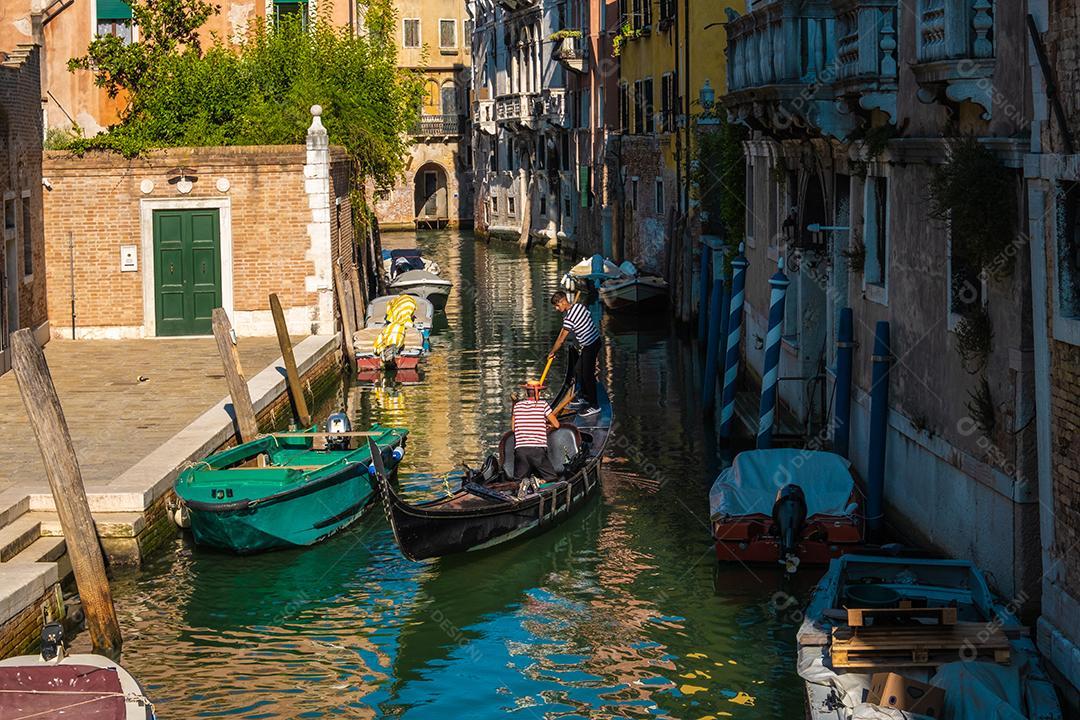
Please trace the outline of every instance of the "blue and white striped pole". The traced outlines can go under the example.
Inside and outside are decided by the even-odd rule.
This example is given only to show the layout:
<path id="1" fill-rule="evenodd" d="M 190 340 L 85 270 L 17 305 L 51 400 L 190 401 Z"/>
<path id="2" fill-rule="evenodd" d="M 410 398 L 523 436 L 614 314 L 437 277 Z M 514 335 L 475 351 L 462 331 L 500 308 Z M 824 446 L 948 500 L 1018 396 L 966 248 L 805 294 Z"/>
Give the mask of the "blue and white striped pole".
<path id="1" fill-rule="evenodd" d="M 739 254 L 732 262 L 733 270 L 729 316 L 727 332 L 725 368 L 721 417 L 721 437 L 730 437 L 733 429 L 736 392 L 736 382 L 740 358 L 739 348 L 744 301 L 745 275 L 749 263 L 743 252 L 744 246 L 740 243 Z"/>
<path id="2" fill-rule="evenodd" d="M 786 294 L 790 281 L 783 272 L 784 262 L 782 256 L 778 263 L 778 271 L 768 280 L 771 288 L 770 297 L 769 323 L 766 341 L 759 411 L 759 422 L 756 445 L 758 449 L 766 449 L 771 447 L 774 422 L 775 421 L 782 331 Z"/>

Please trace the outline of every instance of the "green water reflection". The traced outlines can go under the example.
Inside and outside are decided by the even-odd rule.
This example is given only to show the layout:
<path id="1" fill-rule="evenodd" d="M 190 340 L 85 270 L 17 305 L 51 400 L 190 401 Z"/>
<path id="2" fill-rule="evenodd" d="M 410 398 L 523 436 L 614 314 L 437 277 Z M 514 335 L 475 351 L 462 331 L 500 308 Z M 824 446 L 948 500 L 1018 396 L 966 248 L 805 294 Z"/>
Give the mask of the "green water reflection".
<path id="1" fill-rule="evenodd" d="M 240 558 L 195 551 L 184 537 L 116 585 L 116 602 L 126 634 L 124 663 L 145 682 L 163 717 L 312 718 L 334 717 L 489 718 L 512 712 L 521 717 L 800 718 L 800 687 L 794 672 L 793 637 L 798 617 L 770 602 L 783 583 L 777 572 L 715 567 L 707 523 L 707 488 L 718 466 L 697 398 L 701 363 L 692 343 L 676 338 L 663 315 L 636 322 L 608 323 L 602 360 L 618 423 L 609 468 L 665 481 L 661 492 L 649 495 L 607 474 L 601 495 L 560 527 L 530 542 L 475 556 L 416 564 L 402 558 L 382 517 L 375 513 L 335 538 L 312 548 Z M 433 351 L 422 384 L 352 387 L 339 397 L 360 424 L 375 420 L 413 430 L 399 480 L 409 496 L 423 499 L 445 491 L 443 478 L 467 461 L 474 463 L 496 442 L 509 413 L 508 390 L 538 371 L 559 323 L 546 301 L 567 261 L 535 252 L 529 259 L 510 244 L 481 244 L 467 234 L 441 232 L 420 234 L 419 243 L 456 283 L 445 320 L 433 338 Z M 417 243 L 412 234 L 385 238 L 390 247 Z"/>

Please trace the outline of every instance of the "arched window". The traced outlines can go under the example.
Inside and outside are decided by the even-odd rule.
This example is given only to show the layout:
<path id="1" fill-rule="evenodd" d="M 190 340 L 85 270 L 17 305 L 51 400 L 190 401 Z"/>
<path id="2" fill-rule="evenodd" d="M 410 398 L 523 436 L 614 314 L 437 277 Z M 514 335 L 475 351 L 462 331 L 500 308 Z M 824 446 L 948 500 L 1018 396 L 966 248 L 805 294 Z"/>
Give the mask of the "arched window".
<path id="1" fill-rule="evenodd" d="M 438 81 L 430 77 L 425 83 L 425 93 L 423 111 L 425 115 L 440 115 L 440 87 Z"/>
<path id="2" fill-rule="evenodd" d="M 458 107 L 459 105 L 456 84 L 452 81 L 445 81 L 441 87 L 441 103 L 443 115 L 457 115 L 459 112 Z"/>

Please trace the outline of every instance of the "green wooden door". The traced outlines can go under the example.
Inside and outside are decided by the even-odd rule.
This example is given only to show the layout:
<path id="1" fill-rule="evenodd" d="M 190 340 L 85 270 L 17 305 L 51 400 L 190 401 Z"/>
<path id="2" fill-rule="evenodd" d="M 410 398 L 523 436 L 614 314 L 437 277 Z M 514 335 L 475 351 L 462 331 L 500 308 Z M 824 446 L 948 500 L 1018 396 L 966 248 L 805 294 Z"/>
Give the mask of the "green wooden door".
<path id="1" fill-rule="evenodd" d="M 159 336 L 211 334 L 211 314 L 213 309 L 221 305 L 221 271 L 219 217 L 217 209 L 197 210 L 169 210 L 153 211 L 156 332 Z"/>

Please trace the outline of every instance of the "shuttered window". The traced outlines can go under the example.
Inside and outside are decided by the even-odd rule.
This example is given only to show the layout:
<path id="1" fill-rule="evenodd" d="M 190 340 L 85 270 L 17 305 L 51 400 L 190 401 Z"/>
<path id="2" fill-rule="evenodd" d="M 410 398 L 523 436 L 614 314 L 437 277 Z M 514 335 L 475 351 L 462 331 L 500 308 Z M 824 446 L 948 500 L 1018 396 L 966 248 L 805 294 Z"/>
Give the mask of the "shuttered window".
<path id="1" fill-rule="evenodd" d="M 646 78 L 643 82 L 643 90 L 644 94 L 643 105 L 645 116 L 645 132 L 648 134 L 654 134 L 656 129 L 655 126 L 655 111 L 654 86 L 652 78 Z"/>
<path id="2" fill-rule="evenodd" d="M 279 23 L 288 18 L 299 19 L 302 28 L 307 30 L 308 14 L 308 7 L 306 1 L 285 0 L 274 0 L 274 19 L 275 23 Z"/>
<path id="3" fill-rule="evenodd" d="M 457 28 L 456 21 L 452 19 L 444 19 L 439 21 L 440 33 L 440 48 L 451 49 L 457 47 L 457 37 L 456 32 Z"/>
<path id="4" fill-rule="evenodd" d="M 132 38 L 131 7 L 122 0 L 98 0 L 97 7 L 97 16 L 95 20 L 95 31 L 98 36 L 114 35 L 123 40 L 125 44 L 131 42 Z"/>
<path id="5" fill-rule="evenodd" d="M 419 48 L 421 43 L 420 38 L 420 20 L 416 18 L 407 18 L 403 20 L 403 47 L 408 48 Z"/>

